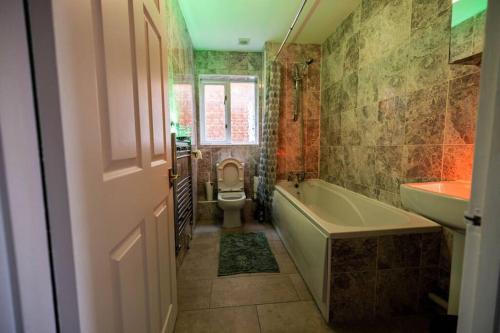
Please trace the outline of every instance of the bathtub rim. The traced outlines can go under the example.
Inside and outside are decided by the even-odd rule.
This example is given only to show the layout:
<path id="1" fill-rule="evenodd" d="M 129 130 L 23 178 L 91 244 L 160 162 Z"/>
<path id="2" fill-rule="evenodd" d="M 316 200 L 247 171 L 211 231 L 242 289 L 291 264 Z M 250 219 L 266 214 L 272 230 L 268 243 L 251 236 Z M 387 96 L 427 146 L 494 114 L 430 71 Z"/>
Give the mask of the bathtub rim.
<path id="1" fill-rule="evenodd" d="M 305 183 L 316 183 L 327 188 L 327 190 L 332 191 L 347 192 L 347 194 L 352 195 L 357 199 L 369 201 L 369 202 L 398 213 L 403 214 L 409 217 L 409 222 L 405 224 L 381 226 L 376 227 L 370 226 L 362 227 L 346 226 L 329 223 L 320 217 L 295 197 L 282 185 L 293 183 L 286 181 L 279 181 L 275 186 L 274 191 L 277 191 L 285 197 L 289 202 L 312 222 L 315 226 L 319 228 L 328 235 L 330 239 L 366 237 L 374 237 L 386 235 L 422 233 L 428 233 L 439 232 L 442 228 L 439 224 L 424 217 L 401 209 L 380 201 L 355 192 L 334 184 L 332 184 L 320 179 L 307 179 Z"/>

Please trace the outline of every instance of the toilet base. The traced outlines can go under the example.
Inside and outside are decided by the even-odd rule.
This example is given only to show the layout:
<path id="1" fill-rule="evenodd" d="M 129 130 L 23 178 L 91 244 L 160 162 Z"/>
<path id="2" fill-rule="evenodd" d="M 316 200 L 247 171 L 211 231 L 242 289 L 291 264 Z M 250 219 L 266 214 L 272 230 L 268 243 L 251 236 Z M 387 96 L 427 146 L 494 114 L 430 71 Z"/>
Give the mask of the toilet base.
<path id="1" fill-rule="evenodd" d="M 241 226 L 242 225 L 241 220 L 241 209 L 237 209 L 233 210 L 225 209 L 224 211 L 223 224 L 223 228 L 236 228 Z"/>

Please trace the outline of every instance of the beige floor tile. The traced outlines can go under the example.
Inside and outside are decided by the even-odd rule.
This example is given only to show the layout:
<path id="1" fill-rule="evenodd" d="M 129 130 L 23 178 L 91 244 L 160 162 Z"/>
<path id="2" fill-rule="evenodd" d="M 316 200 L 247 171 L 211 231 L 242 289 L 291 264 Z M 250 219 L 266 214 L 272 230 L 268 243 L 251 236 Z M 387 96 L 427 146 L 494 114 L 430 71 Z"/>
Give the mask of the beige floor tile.
<path id="1" fill-rule="evenodd" d="M 279 266 L 280 272 L 282 274 L 293 274 L 297 273 L 297 270 L 295 264 L 287 253 L 283 254 L 275 254 L 275 257 L 277 262 Z"/>
<path id="2" fill-rule="evenodd" d="M 213 309 L 210 310 L 211 314 L 211 318 L 210 322 L 211 328 L 211 332 L 216 333 L 256 333 L 260 332 L 260 329 L 256 306 L 243 306 L 239 307 L 233 307 Z"/>
<path id="3" fill-rule="evenodd" d="M 288 253 L 282 242 L 279 240 L 269 240 L 268 242 L 272 251 L 275 255 L 288 254 Z"/>
<path id="4" fill-rule="evenodd" d="M 211 333 L 210 322 L 210 310 L 198 310 L 196 311 L 190 311 L 180 312 L 178 314 L 174 331 L 177 333 Z"/>
<path id="5" fill-rule="evenodd" d="M 267 229 L 263 231 L 266 236 L 268 240 L 272 241 L 273 240 L 280 240 L 279 236 L 275 230 L 273 229 Z"/>
<path id="6" fill-rule="evenodd" d="M 262 333 L 280 333 L 284 332 L 291 333 L 314 333 L 333 332 L 324 320 L 316 306 L 312 301 L 298 302 L 258 305 L 257 308 Z"/>
<path id="7" fill-rule="evenodd" d="M 193 239 L 201 238 L 206 237 L 218 237 L 220 234 L 221 226 L 216 224 L 197 224 L 193 232 Z"/>
<path id="8" fill-rule="evenodd" d="M 188 253 L 185 258 L 179 270 L 178 276 L 179 280 L 201 280 L 212 279 L 216 278 L 217 274 L 218 266 L 218 256 L 214 253 Z"/>
<path id="9" fill-rule="evenodd" d="M 204 253 L 208 254 L 209 253 L 214 253 L 218 250 L 218 246 L 220 241 L 220 237 L 203 237 L 201 238 L 197 238 L 193 239 L 190 243 L 190 247 L 188 251 L 188 255 L 193 256 L 197 256 Z"/>
<path id="10" fill-rule="evenodd" d="M 180 333 L 260 333 L 260 328 L 256 308 L 255 306 L 244 306 L 240 307 L 234 307 L 195 311 L 190 311 L 180 312 L 176 323 L 175 332 Z"/>
<path id="11" fill-rule="evenodd" d="M 269 303 L 295 301 L 299 299 L 292 282 L 287 275 L 267 275 L 265 276 L 257 276 L 217 279 L 213 280 L 211 299 L 211 308 L 219 307 Z"/>
<path id="12" fill-rule="evenodd" d="M 263 224 L 255 222 L 253 223 L 247 223 L 243 225 L 243 229 L 246 231 L 251 232 L 262 232 L 268 230 L 272 230 L 273 228 L 271 225 L 267 224 Z"/>
<path id="13" fill-rule="evenodd" d="M 212 284 L 212 280 L 190 280 L 184 281 L 180 280 L 178 284 L 178 301 L 179 311 L 191 310 L 200 309 L 205 309 L 209 308 L 210 302 L 210 297 Z"/>
<path id="14" fill-rule="evenodd" d="M 307 301 L 312 300 L 312 296 L 309 291 L 303 279 L 300 275 L 301 274 L 291 274 L 289 276 L 292 281 L 301 301 Z"/>

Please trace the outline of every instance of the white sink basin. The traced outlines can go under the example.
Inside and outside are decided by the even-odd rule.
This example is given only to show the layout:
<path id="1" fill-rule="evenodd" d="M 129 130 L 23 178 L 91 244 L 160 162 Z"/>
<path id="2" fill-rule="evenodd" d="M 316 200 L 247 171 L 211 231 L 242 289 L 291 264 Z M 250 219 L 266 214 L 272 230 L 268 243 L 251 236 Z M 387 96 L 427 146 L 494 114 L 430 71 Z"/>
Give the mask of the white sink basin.
<path id="1" fill-rule="evenodd" d="M 442 181 L 444 182 L 414 183 L 402 184 L 400 190 L 402 203 L 404 207 L 422 215 L 450 228 L 454 229 L 465 230 L 464 213 L 466 211 L 470 195 L 471 186 L 470 182 L 460 181 Z"/>

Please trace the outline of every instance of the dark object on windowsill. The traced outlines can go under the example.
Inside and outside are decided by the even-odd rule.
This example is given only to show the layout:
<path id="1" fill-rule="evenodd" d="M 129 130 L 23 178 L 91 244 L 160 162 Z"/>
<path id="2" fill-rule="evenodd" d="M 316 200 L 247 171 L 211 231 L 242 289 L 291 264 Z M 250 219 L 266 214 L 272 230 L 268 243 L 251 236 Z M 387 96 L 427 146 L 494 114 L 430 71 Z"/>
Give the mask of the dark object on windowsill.
<path id="1" fill-rule="evenodd" d="M 430 333 L 455 333 L 457 329 L 458 316 L 448 315 L 441 315 L 443 316 L 438 316 L 432 319 L 430 325 Z"/>

